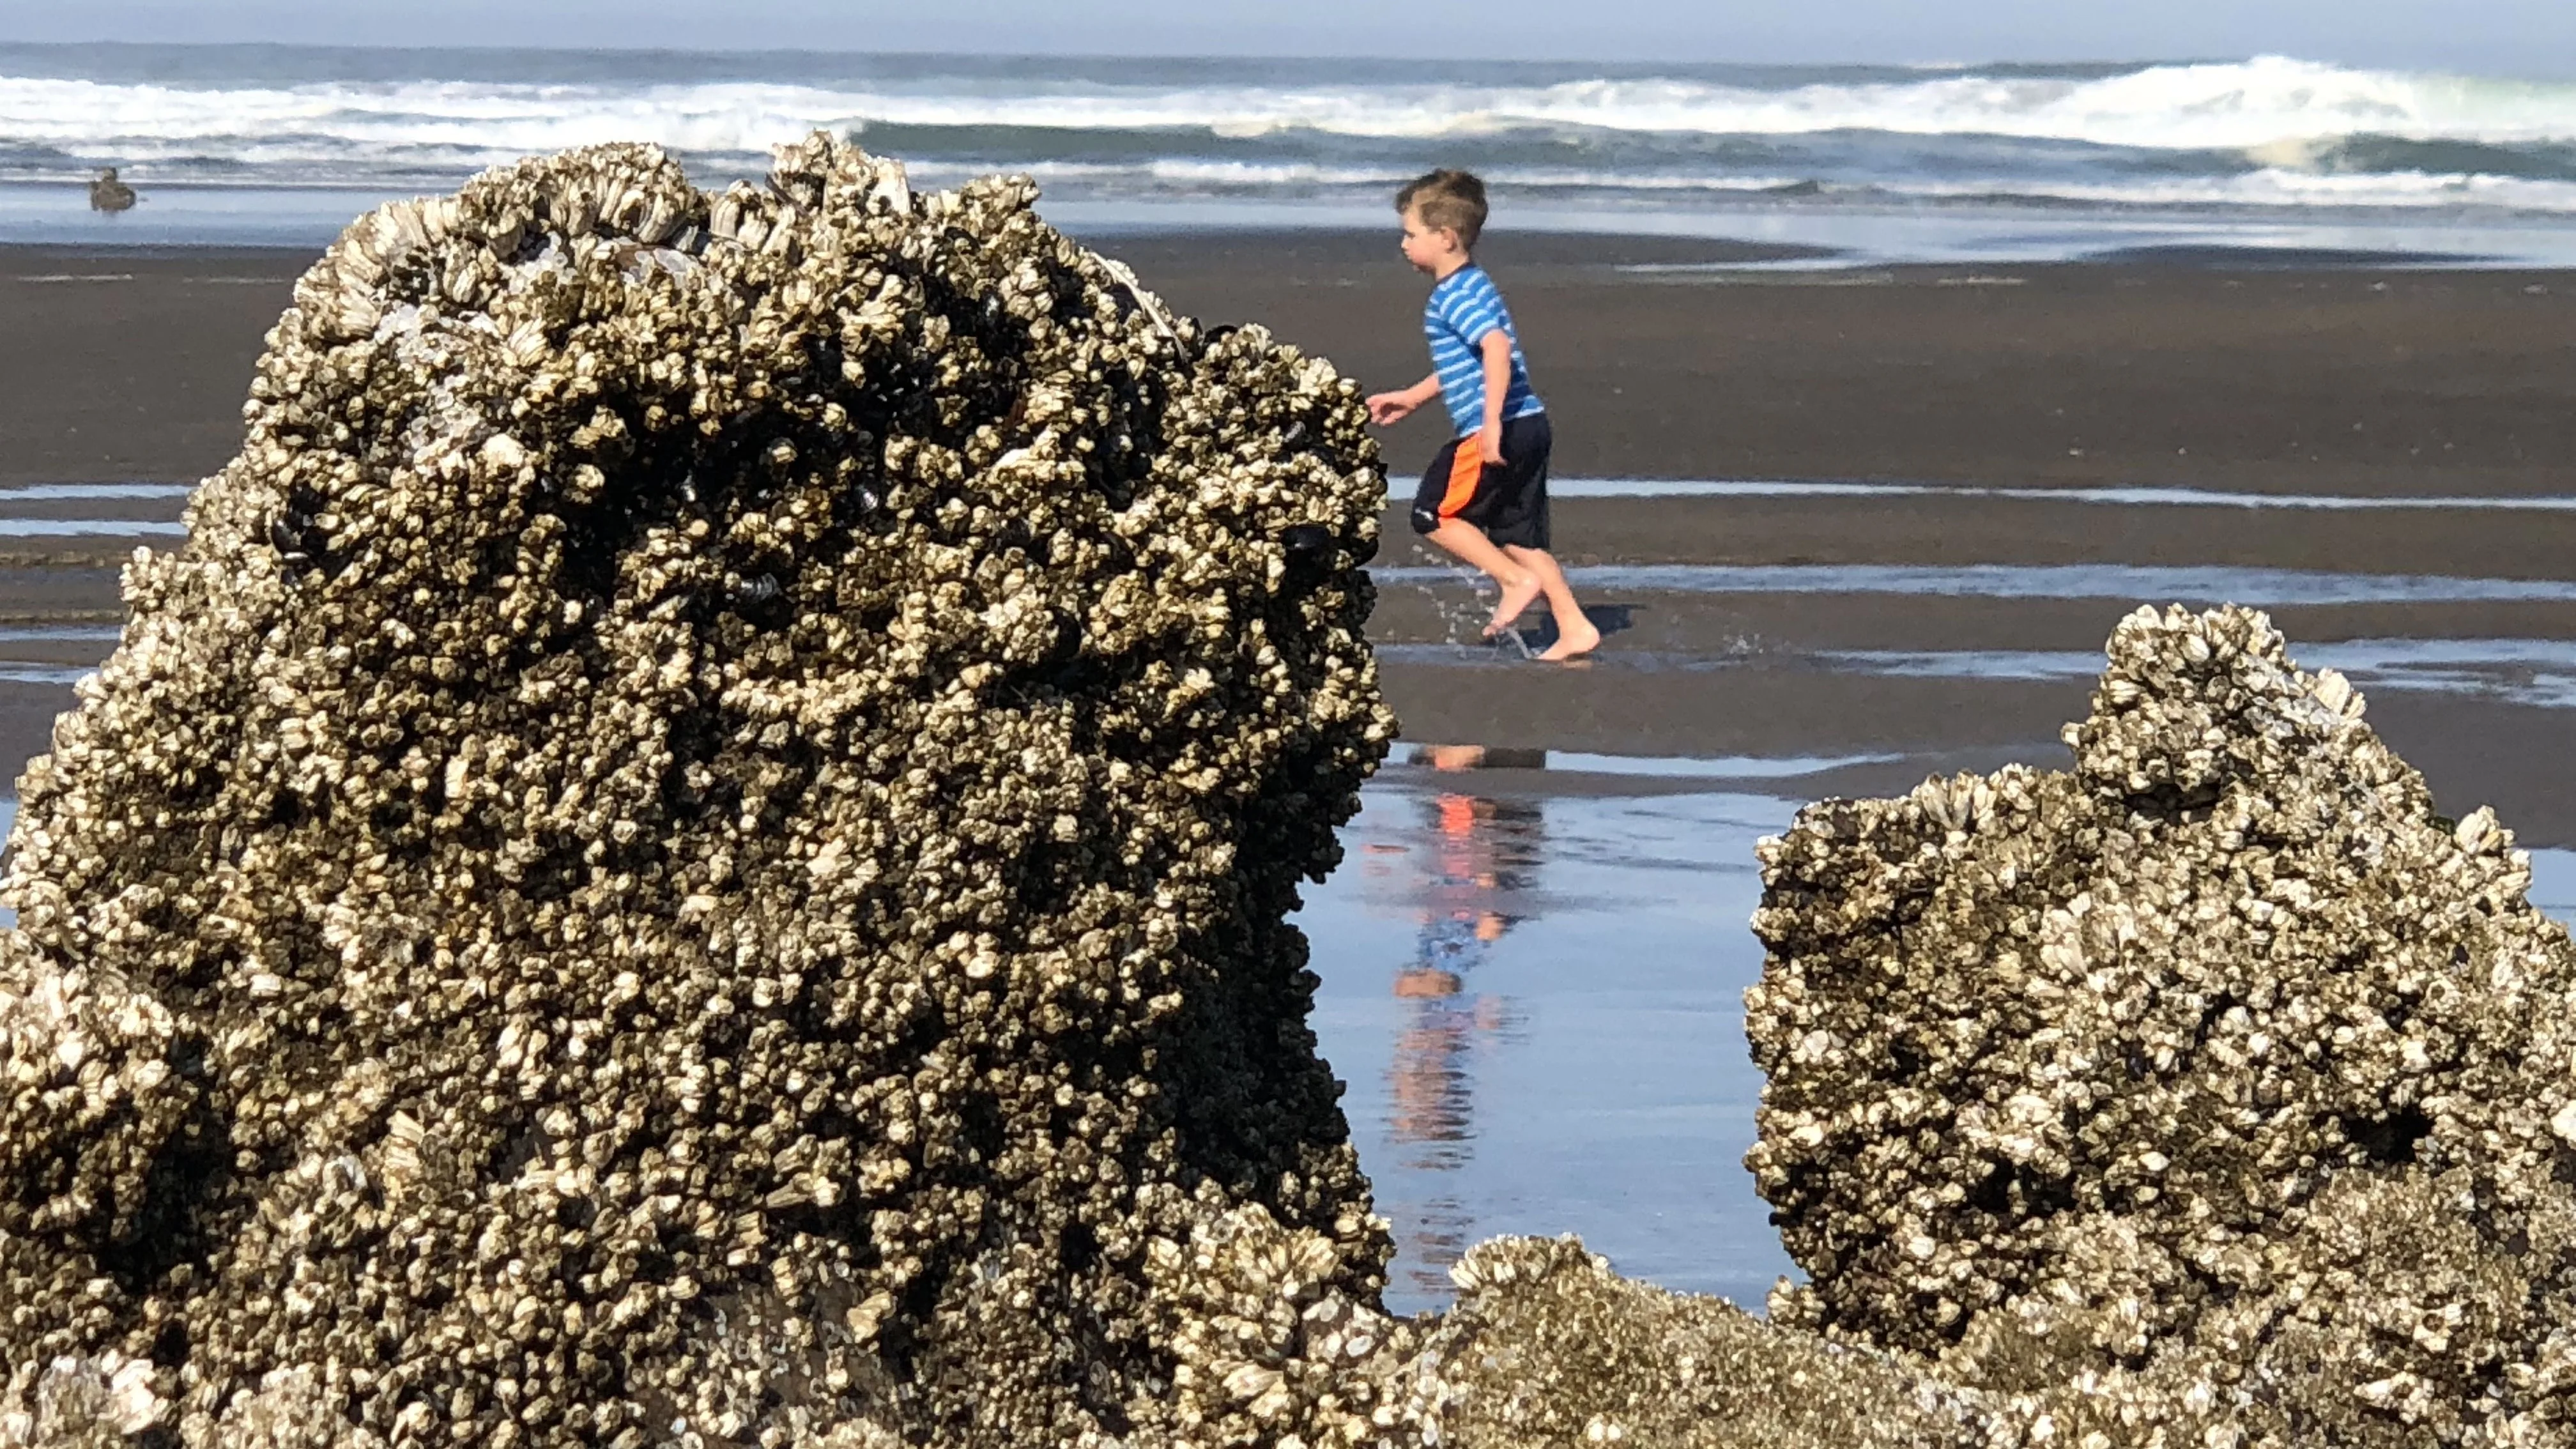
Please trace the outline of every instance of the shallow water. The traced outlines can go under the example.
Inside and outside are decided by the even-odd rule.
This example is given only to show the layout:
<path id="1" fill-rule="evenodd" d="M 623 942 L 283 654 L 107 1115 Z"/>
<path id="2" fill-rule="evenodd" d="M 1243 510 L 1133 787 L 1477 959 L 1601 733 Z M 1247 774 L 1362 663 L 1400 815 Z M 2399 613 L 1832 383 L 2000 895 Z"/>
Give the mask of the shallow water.
<path id="1" fill-rule="evenodd" d="M 1753 854 L 1758 837 L 1786 829 L 1800 801 L 1735 791 L 1625 798 L 1485 793 L 1476 772 L 1394 768 L 1363 792 L 1363 813 L 1343 831 L 1346 862 L 1300 913 L 1321 982 L 1313 1026 L 1346 1091 L 1343 1104 L 1398 1249 L 1387 1298 L 1400 1312 L 1441 1305 L 1452 1294 L 1445 1272 L 1467 1246 L 1493 1235 L 1578 1233 L 1624 1273 L 1681 1290 L 1720 1294 L 1756 1311 L 1776 1278 L 1794 1272 L 1741 1165 L 1761 1087 L 1743 1039 L 1742 991 L 1759 977 L 1763 956 L 1747 924 L 1761 892 Z M 2532 850 L 2532 903 L 2562 921 L 2576 916 L 2576 849 Z"/>
<path id="2" fill-rule="evenodd" d="M 1560 750 L 1492 748 L 1482 746 L 1415 745 L 1400 753 L 1390 765 L 1387 783 L 1420 784 L 1403 771 L 1424 770 L 1444 774 L 1484 771 L 1543 772 L 1558 776 L 1577 775 L 1721 781 L 1734 780 L 1782 780 L 1867 765 L 1891 763 L 1908 757 L 1895 753 L 1785 757 L 1736 756 L 1714 757 L 1616 755 Z"/>
<path id="3" fill-rule="evenodd" d="M 2576 920 L 2576 849 L 2545 848 L 2528 851 L 2533 875 L 2529 898 L 2535 906 L 2562 922 Z"/>
<path id="4" fill-rule="evenodd" d="M 2057 488 L 1800 480 L 1713 479 L 1551 478 L 1546 487 L 1553 498 L 1870 498 L 1915 497 L 2006 500 L 2122 507 L 2194 507 L 2328 511 L 2417 511 L 2430 510 L 2576 512 L 2576 495 L 2480 496 L 2402 495 L 2377 496 L 2267 493 L 2142 486 Z"/>
<path id="5" fill-rule="evenodd" d="M 1876 498 L 1915 497 L 2007 500 L 2104 506 L 2191 507 L 2325 511 L 2402 511 L 2447 510 L 2522 512 L 2576 512 L 2576 496 L 2337 495 L 2247 492 L 2179 487 L 2032 487 L 1928 483 L 1924 484 L 1794 479 L 1672 479 L 1574 477 L 1551 479 L 1547 489 L 1556 498 Z M 0 488 L 0 506 L 12 501 L 104 499 L 185 499 L 199 485 L 194 481 L 49 483 Z"/>
<path id="6" fill-rule="evenodd" d="M 45 501 L 99 499 L 183 499 L 195 490 L 196 484 L 179 482 L 110 482 L 106 483 L 63 483 L 37 484 L 0 489 L 0 506 L 15 501 Z"/>
<path id="7" fill-rule="evenodd" d="M 1340 1078 L 1356 1144 L 1399 1242 L 1388 1298 L 1399 1311 L 1435 1306 L 1451 1296 L 1445 1269 L 1467 1245 L 1499 1233 L 1577 1233 L 1629 1275 L 1758 1307 L 1771 1282 L 1792 1270 L 1741 1165 L 1761 1085 L 1744 1045 L 1741 997 L 1762 967 L 1747 921 L 1759 899 L 1755 840 L 1785 828 L 1809 790 L 1804 777 L 1913 757 L 1895 754 L 1643 757 L 1554 750 L 1505 751 L 1407 744 L 1363 793 L 1363 812 L 1343 833 L 1347 859 L 1300 913 L 1321 982 L 1312 1026 Z M 2576 599 L 2576 582 L 2349 575 L 2291 570 L 2121 567 L 1679 566 L 1572 570 L 1583 589 L 2060 598 L 2232 600 L 2262 604 Z M 2411 689 L 2576 709 L 2576 642 L 2509 639 L 2375 639 L 2291 646 L 2304 668 L 2342 668 L 2366 690 Z M 2099 650 L 1862 650 L 1760 650 L 1686 657 L 1604 656 L 1604 668 L 1819 668 L 1902 676 L 2081 682 L 2102 668 Z M 1969 492 L 2074 503 L 2272 507 L 2254 496 L 2129 497 L 2135 490 L 1981 490 L 1747 481 L 1706 485 L 1719 496 Z M 121 482 L 0 489 L 0 502 L 183 497 L 189 484 Z M 2534 850 L 2532 900 L 2562 919 L 2576 916 L 2576 850 Z M 58 688 L 88 671 L 64 664 L 72 650 L 1 650 L 0 684 Z M 0 645 L 115 644 L 114 624 L 0 624 Z M 18 533 L 176 534 L 178 524 L 111 520 L 0 520 L 0 537 Z M 2300 500 L 2281 506 L 2564 508 L 2576 500 Z M 1493 645 L 1381 645 L 1389 660 L 1508 662 Z M 1436 601 L 1471 598 L 1453 569 L 1377 569 L 1381 584 L 1430 584 Z M 1443 614 L 1452 638 L 1471 638 L 1485 606 L 1470 600 Z M 0 831 L 14 820 L 16 800 L 0 798 Z"/>
<path id="8" fill-rule="evenodd" d="M 2545 708 L 2576 708 L 2576 641 L 2544 639 L 2369 639 L 2327 644 L 2291 644 L 2292 659 L 2305 670 L 2337 669 L 2363 688 L 2472 695 Z M 2083 680 L 2100 673 L 2104 657 L 2097 651 L 2018 651 L 2008 650 L 1896 651 L 1825 651 L 1812 657 L 1831 667 L 1903 677 L 2003 680 Z"/>
<path id="9" fill-rule="evenodd" d="M 1388 1297 L 1403 1311 L 1446 1301 L 1446 1269 L 1466 1246 L 1496 1233 L 1579 1233 L 1626 1274 L 1755 1305 L 1789 1267 L 1741 1165 L 1761 1084 L 1743 1040 L 1741 993 L 1760 974 L 1761 954 L 1746 925 L 1759 896 L 1753 843 L 1787 826 L 1793 801 L 1737 792 L 1621 798 L 1479 794 L 1475 776 L 1400 773 L 1372 784 L 1344 837 L 1347 861 L 1300 913 L 1322 982 L 1313 1026 L 1347 1089 L 1344 1106 L 1399 1248 Z"/>
<path id="10" fill-rule="evenodd" d="M 184 525 L 176 521 L 144 520 L 32 518 L 0 516 L 0 537 L 60 537 L 93 536 L 178 537 L 186 534 Z"/>
<path id="11" fill-rule="evenodd" d="M 1615 267 L 1611 274 L 1641 285 L 1721 285 L 1798 273 L 1833 278 L 1832 268 L 1922 264 L 2042 264 L 2090 258 L 2151 260 L 2166 249 L 2231 255 L 2247 262 L 2376 263 L 2393 267 L 2576 267 L 2576 230 L 2563 215 L 2525 216 L 2487 208 L 2461 209 L 2420 221 L 2400 215 L 2291 206 L 2209 210 L 2188 206 L 2073 209 L 2061 204 L 1983 206 L 1970 199 L 1871 202 L 1869 196 L 1802 198 L 1659 187 L 1657 200 L 1697 193 L 1687 209 L 1592 200 L 1581 193 L 1542 185 L 1521 189 L 1512 199 L 1515 230 L 1705 238 L 1822 250 L 1829 255 L 1802 260 Z M 98 249 L 325 245 L 353 218 L 383 203 L 453 186 L 461 173 L 386 185 L 178 184 L 134 172 L 145 202 L 127 214 L 90 213 L 78 177 L 36 182 L 0 180 L 0 241 Z M 1059 177 L 1039 205 L 1041 216 L 1078 239 L 1114 252 L 1122 238 L 1146 232 L 1290 229 L 1379 232 L 1386 228 L 1385 190 L 1408 175 L 1419 153 L 1409 149 L 1402 164 L 1370 176 L 1358 194 L 1313 194 L 1311 180 L 1294 183 L 1308 194 L 1140 194 Z M 947 187 L 991 165 L 917 166 L 917 181 Z M 697 184 L 722 186 L 731 170 L 753 174 L 758 163 L 692 169 Z M 113 275 L 111 262 L 82 262 L 80 273 Z M 267 277 L 214 277 L 207 280 L 276 285 Z"/>

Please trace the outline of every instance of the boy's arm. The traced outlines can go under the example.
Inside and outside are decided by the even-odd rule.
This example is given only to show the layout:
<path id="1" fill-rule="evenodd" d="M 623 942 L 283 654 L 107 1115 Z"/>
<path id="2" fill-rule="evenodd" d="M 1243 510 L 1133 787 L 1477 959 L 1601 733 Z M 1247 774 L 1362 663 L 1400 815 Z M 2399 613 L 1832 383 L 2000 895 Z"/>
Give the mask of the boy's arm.
<path id="1" fill-rule="evenodd" d="M 1391 425 L 1439 396 L 1440 392 L 1438 377 L 1436 372 L 1409 388 L 1370 396 L 1366 401 L 1372 420 L 1381 426 Z"/>
<path id="2" fill-rule="evenodd" d="M 1483 416 L 1478 436 L 1479 459 L 1488 464 L 1504 462 L 1501 443 L 1503 415 L 1512 374 L 1512 340 L 1502 328 L 1496 327 L 1484 335 L 1478 345 L 1481 354 L 1483 378 Z"/>

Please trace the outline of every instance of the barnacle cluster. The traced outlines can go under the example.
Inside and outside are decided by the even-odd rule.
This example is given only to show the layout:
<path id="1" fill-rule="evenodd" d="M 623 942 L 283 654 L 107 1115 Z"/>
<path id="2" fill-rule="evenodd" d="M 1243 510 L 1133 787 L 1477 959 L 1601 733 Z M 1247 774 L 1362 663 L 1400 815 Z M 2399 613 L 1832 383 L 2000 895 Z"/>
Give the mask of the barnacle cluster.
<path id="1" fill-rule="evenodd" d="M 1817 804 L 1763 851 L 1766 972 L 1748 998 L 1748 1033 L 1768 1081 L 1749 1165 L 1807 1282 L 1774 1293 L 1774 1322 L 1888 1350 L 1974 1392 L 2011 1436 L 2070 1445 L 2571 1444 L 2576 1428 L 2576 946 L 2526 900 L 2530 864 L 2489 810 L 2440 819 L 2421 780 L 2362 723 L 2363 699 L 2334 671 L 2301 672 L 2260 613 L 2175 609 L 2122 621 L 2088 719 L 2067 729 L 2075 770 L 1933 780 L 1901 800 Z"/>
<path id="2" fill-rule="evenodd" d="M 1570 1236 L 1563 1239 L 1501 1238 L 1472 1247 L 1451 1272 L 1461 1291 L 1457 1302 L 1424 1335 L 1400 1406 L 1436 1428 L 1433 1441 L 1477 1446 L 1622 1445 L 1630 1449 L 1976 1449 L 1996 1442 L 2000 1423 L 1974 1393 L 1956 1391 L 1917 1365 L 1881 1352 L 1832 1343 L 1764 1323 L 1721 1299 L 1671 1293 L 1620 1277 Z"/>
<path id="3" fill-rule="evenodd" d="M 129 568 L 125 636 L 26 775 L 5 892 L 20 925 L 0 940 L 0 1443 L 150 1432 L 189 1445 L 1062 1444 L 1371 1411 L 1370 1390 L 1307 1363 L 1357 1365 L 1401 1337 L 1372 1312 L 1388 1249 L 1305 1017 L 1314 982 L 1290 913 L 1392 732 L 1362 635 L 1383 479 L 1354 386 L 1254 328 L 1205 331 L 1039 221 L 1024 180 L 915 195 L 894 165 L 821 137 L 783 152 L 767 184 L 704 194 L 651 147 L 599 147 L 487 173 L 450 198 L 388 206 L 357 222 L 302 280 L 256 371 L 240 456 L 196 493 L 186 545 Z"/>

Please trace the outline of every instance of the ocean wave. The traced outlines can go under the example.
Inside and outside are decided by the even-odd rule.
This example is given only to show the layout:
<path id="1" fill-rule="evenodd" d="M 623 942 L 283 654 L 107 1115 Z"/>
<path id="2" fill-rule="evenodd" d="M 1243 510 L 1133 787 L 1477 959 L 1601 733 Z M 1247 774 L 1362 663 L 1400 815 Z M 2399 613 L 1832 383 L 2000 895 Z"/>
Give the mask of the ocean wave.
<path id="1" fill-rule="evenodd" d="M 1492 172 L 1488 180 L 1518 192 L 1632 193 L 1640 196 L 1868 200 L 1895 202 L 2090 203 L 2119 207 L 2425 209 L 2473 207 L 2576 215 L 2576 181 L 2535 181 L 2509 177 L 2413 172 L 2355 175 L 2268 168 L 2226 177 L 2134 179 L 2109 183 L 2007 177 L 1830 184 L 1792 175 L 1771 173 L 1691 175 L 1535 169 Z M 1413 174 L 1396 169 L 1310 165 L 1159 161 L 1136 165 L 1040 163 L 1017 168 L 1048 186 L 1147 188 L 1178 193 L 1278 193 L 1305 189 L 1346 190 L 1376 197 Z M 923 179 L 937 185 L 975 173 L 976 167 L 916 167 Z"/>
<path id="2" fill-rule="evenodd" d="M 1060 195 L 1376 199 L 1430 162 L 1471 166 L 1501 187 L 1622 206 L 2062 205 L 2202 209 L 2469 210 L 2576 215 L 2576 86 L 2364 70 L 2286 59 L 2140 66 L 1784 69 L 1458 66 L 1442 84 L 1414 81 L 1401 68 L 1092 59 L 1079 64 L 809 57 L 766 67 L 737 58 L 456 52 L 429 75 L 401 52 L 162 57 L 148 75 L 119 53 L 77 74 L 78 55 L 1 48 L 0 81 L 0 182 L 63 182 L 110 163 L 148 184 L 433 190 L 526 154 L 615 140 L 658 141 L 712 183 L 764 170 L 769 148 L 820 126 L 907 159 L 930 185 L 994 170 L 1030 172 Z"/>
<path id="3" fill-rule="evenodd" d="M 2107 181 L 2006 175 L 1830 181 L 1788 172 L 1670 173 L 1507 167 L 1485 173 L 1497 191 L 1527 200 L 1678 211 L 1706 208 L 2067 207 L 2188 212 L 2465 214 L 2487 212 L 2550 218 L 2576 217 L 2576 181 L 2415 172 L 2340 174 L 2289 168 L 2264 168 L 2226 176 L 2141 177 Z M 1394 167 L 1156 159 L 1125 163 L 925 161 L 910 166 L 916 184 L 945 188 L 997 170 L 1030 175 L 1056 200 L 1316 199 L 1379 206 L 1413 170 Z M 157 187 L 360 188 L 398 193 L 448 184 L 427 171 L 394 165 L 357 179 L 341 169 L 181 160 L 164 164 L 153 179 Z M 18 158 L 0 147 L 0 183 L 72 185 L 86 174 L 60 157 Z"/>
<path id="4" fill-rule="evenodd" d="M 2287 143 L 2248 152 L 2249 159 L 2270 160 L 2286 169 L 2347 174 L 2396 173 L 2491 176 L 2531 180 L 2576 181 L 2576 144 L 2557 143 L 2500 144 L 2444 138 L 2427 140 L 2368 134 L 2348 137 Z"/>
<path id="5" fill-rule="evenodd" d="M 111 145 L 134 154 L 244 145 L 285 136 L 313 145 L 449 148 L 495 159 L 611 139 L 649 139 L 687 152 L 760 153 L 811 128 L 970 127 L 1073 131 L 1194 131 L 1234 139 L 1288 132 L 1429 142 L 1536 127 L 1685 135 L 1780 136 L 1856 130 L 1922 136 L 1995 136 L 2147 149 L 2254 149 L 2292 141 L 2368 136 L 2499 145 L 2576 143 L 2576 86 L 2354 69 L 2276 57 L 2237 62 L 2152 66 L 2110 75 L 1922 74 L 1909 79 L 1814 83 L 1777 88 L 1655 76 L 1567 80 L 1544 85 L 1116 84 L 931 76 L 915 83 L 844 87 L 732 81 L 630 85 L 439 81 L 192 85 L 0 75 L 0 138 L 92 151 Z"/>
<path id="6" fill-rule="evenodd" d="M 2230 177 L 2128 181 L 2109 185 L 2064 181 L 2036 187 L 2025 181 L 1999 179 L 1985 184 L 1950 182 L 1896 184 L 1884 189 L 1891 195 L 1937 200 L 2057 202 L 2152 208 L 2308 208 L 2424 210 L 2469 207 L 2567 215 L 2576 214 L 2576 182 L 2532 180 L 2498 176 L 2412 172 L 2361 174 L 2327 174 L 2284 168 L 2266 168 Z"/>

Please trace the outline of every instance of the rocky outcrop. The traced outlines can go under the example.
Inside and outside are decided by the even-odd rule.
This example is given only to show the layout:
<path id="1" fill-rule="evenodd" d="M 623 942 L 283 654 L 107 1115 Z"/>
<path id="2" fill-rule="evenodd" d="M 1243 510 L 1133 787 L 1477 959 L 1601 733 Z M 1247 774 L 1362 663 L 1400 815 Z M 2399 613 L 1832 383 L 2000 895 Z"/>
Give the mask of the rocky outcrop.
<path id="1" fill-rule="evenodd" d="M 2075 770 L 1931 781 L 1906 799 L 1815 805 L 1763 853 L 1767 896 L 1756 923 L 1771 959 L 1747 1006 L 1756 1060 L 1769 1076 L 1750 1165 L 1808 1282 L 1774 1295 L 1775 1322 L 1894 1351 L 1971 1390 L 2034 1439 L 2107 1443 L 2563 1443 L 2576 1350 L 2576 947 L 2527 902 L 2528 862 L 2490 812 L 2440 819 L 2421 780 L 2362 723 L 2362 699 L 2334 672 L 2302 673 L 2260 613 L 2173 610 L 2123 620 L 2088 719 L 2067 729 Z"/>
<path id="2" fill-rule="evenodd" d="M 1349 1338 L 1310 1328 L 1259 1351 L 1175 1328 L 1190 1293 L 1239 1314 L 1268 1297 L 1360 1323 L 1389 1252 L 1304 1018 L 1314 982 L 1288 914 L 1391 734 L 1361 630 L 1383 481 L 1352 384 L 1255 330 L 1205 332 L 1036 219 L 1024 181 L 914 196 L 897 167 L 821 139 L 785 153 L 768 185 L 704 195 L 651 148 L 603 147 L 486 174 L 452 198 L 391 206 L 359 221 L 300 283 L 253 381 L 242 454 L 195 495 L 185 546 L 132 564 L 124 639 L 23 781 L 0 977 L 0 1440 L 148 1429 L 189 1443 L 554 1445 L 1143 1441 L 1219 1411 L 1277 1419 L 1268 1373 L 1311 1400 L 1300 1344 L 1350 1360 Z M 1228 1215 L 1251 1214 L 1294 1250 L 1268 1260 Z"/>

